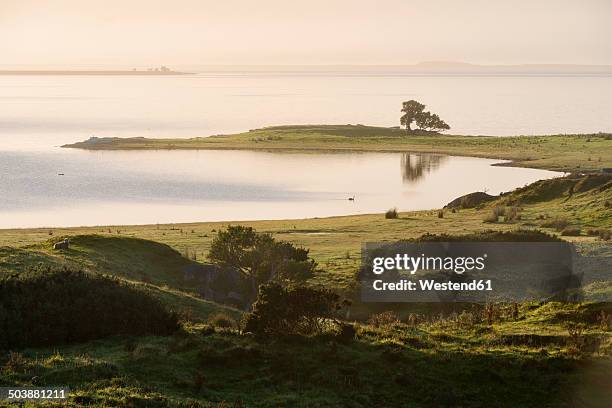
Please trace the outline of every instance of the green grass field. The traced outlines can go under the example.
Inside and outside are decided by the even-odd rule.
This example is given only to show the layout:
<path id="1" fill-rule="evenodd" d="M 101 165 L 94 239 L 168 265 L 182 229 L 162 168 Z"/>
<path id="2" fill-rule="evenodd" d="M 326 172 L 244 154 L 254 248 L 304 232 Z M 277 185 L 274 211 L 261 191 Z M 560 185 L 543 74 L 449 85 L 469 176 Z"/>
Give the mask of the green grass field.
<path id="1" fill-rule="evenodd" d="M 416 152 L 422 152 L 503 159 L 513 161 L 512 165 L 570 172 L 583 171 L 599 171 L 603 168 L 612 168 L 612 134 L 497 137 L 448 135 L 408 135 L 402 129 L 354 125 L 313 125 L 311 126 L 289 126 L 269 127 L 238 134 L 186 139 L 108 138 L 87 141 L 64 146 L 69 147 L 96 150 L 171 149 L 237 149 L 260 150 L 308 150 Z"/>
<path id="2" fill-rule="evenodd" d="M 612 176 L 600 175 L 589 177 L 576 175 L 532 184 L 474 208 L 423 211 L 400 213 L 398 219 L 387 219 L 381 214 L 279 221 L 221 222 L 158 225 L 0 230 L 0 275 L 17 274 L 37 264 L 77 267 L 92 273 L 110 274 L 137 284 L 171 308 L 185 314 L 184 329 L 170 337 L 108 338 L 81 344 L 7 351 L 0 354 L 0 386 L 46 386 L 69 385 L 74 389 L 66 406 L 197 407 L 266 407 L 287 406 L 310 407 L 456 407 L 609 407 L 612 386 L 611 285 L 609 264 L 600 260 L 612 259 L 612 245 L 605 238 L 612 228 Z M 242 312 L 200 298 L 180 272 L 188 264 L 205 261 L 214 234 L 229 225 L 248 225 L 273 236 L 308 248 L 319 266 L 310 283 L 350 294 L 360 262 L 361 244 L 366 241 L 386 241 L 418 237 L 426 233 L 458 235 L 485 231 L 540 230 L 574 242 L 587 265 L 584 281 L 588 303 L 566 304 L 549 302 L 521 304 L 515 314 L 508 305 L 496 305 L 487 318 L 481 308 L 471 306 L 438 314 L 418 309 L 397 315 L 401 320 L 378 325 L 367 321 L 367 315 L 385 310 L 353 307 L 351 319 L 358 319 L 356 339 L 342 342 L 333 331 L 311 337 L 288 337 L 263 340 L 217 325 L 208 317 L 221 312 L 238 322 Z M 394 130 L 376 137 L 371 133 L 383 128 L 355 127 L 327 127 L 315 134 L 312 127 L 266 129 L 223 138 L 189 139 L 183 147 L 165 146 L 162 141 L 127 141 L 148 148 L 198 148 L 199 142 L 217 148 L 273 148 L 344 149 L 433 151 L 521 160 L 515 164 L 551 169 L 595 170 L 599 167 L 612 167 L 611 140 L 605 135 L 528 138 L 478 138 L 447 136 L 405 137 Z M 52 251 L 51 243 L 69 236 L 72 248 L 67 251 Z M 122 148 L 123 141 L 113 141 L 107 148 Z M 506 214 L 491 220 L 493 210 Z"/>

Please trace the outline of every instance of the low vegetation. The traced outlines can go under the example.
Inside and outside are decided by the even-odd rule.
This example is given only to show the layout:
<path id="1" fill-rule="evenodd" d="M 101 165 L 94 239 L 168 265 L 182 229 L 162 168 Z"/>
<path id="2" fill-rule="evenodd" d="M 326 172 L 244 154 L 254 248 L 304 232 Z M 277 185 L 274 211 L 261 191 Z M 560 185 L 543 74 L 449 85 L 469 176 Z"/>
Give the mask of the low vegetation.
<path id="1" fill-rule="evenodd" d="M 173 313 L 166 310 L 160 302 L 139 289 L 114 279 L 97 275 L 89 275 L 79 271 L 55 270 L 41 267 L 34 271 L 0 279 L 0 349 L 16 349 L 25 347 L 61 345 L 98 339 L 114 335 L 168 335 L 178 329 L 178 317 Z"/>
<path id="2" fill-rule="evenodd" d="M 397 208 L 393 208 L 386 211 L 385 216 L 386 219 L 397 219 L 399 214 Z"/>
<path id="3" fill-rule="evenodd" d="M 259 293 L 256 301 L 253 305 L 253 311 L 245 317 L 244 330 L 261 336 L 280 336 L 321 334 L 330 324 L 342 306 L 339 296 L 331 290 L 314 288 L 305 286 L 286 286 L 273 282 L 259 287 Z"/>

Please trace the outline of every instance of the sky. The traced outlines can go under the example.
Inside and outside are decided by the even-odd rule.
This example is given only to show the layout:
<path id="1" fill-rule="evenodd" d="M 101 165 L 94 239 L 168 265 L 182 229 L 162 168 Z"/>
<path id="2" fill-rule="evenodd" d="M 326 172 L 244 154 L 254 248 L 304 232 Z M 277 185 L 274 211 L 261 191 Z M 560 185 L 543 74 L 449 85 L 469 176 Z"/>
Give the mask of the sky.
<path id="1" fill-rule="evenodd" d="M 608 21 L 612 15 L 612 0 L 309 0 L 305 1 L 273 0 L 145 0 L 0 0 L 0 66 L 118 66 L 141 67 L 165 64 L 171 66 L 210 65 L 397 65 L 431 61 L 455 61 L 482 64 L 513 64 L 534 63 L 567 64 L 612 64 L 612 24 Z"/>

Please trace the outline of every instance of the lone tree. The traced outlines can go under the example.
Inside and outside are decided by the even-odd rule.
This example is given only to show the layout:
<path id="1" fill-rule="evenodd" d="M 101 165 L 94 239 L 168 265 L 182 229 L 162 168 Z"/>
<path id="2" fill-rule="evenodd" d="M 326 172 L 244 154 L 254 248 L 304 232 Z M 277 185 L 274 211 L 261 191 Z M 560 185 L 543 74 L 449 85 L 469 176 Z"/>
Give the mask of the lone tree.
<path id="1" fill-rule="evenodd" d="M 404 102 L 401 110 L 404 114 L 400 117 L 400 124 L 406 127 L 407 132 L 412 132 L 411 124 L 415 122 L 417 127 L 422 130 L 435 131 L 441 131 L 450 129 L 450 126 L 446 123 L 437 115 L 424 110 L 426 106 L 414 100 L 409 100 L 411 101 Z"/>
<path id="2" fill-rule="evenodd" d="M 315 261 L 310 258 L 308 249 L 296 247 L 290 243 L 282 241 L 276 241 L 270 234 L 258 233 L 252 227 L 238 226 L 230 226 L 225 230 L 219 231 L 212 242 L 208 256 L 209 260 L 222 266 L 232 268 L 239 271 L 251 285 L 250 294 L 254 300 L 257 294 L 257 285 L 271 281 L 284 282 L 282 281 L 302 282 L 311 277 L 316 267 Z"/>

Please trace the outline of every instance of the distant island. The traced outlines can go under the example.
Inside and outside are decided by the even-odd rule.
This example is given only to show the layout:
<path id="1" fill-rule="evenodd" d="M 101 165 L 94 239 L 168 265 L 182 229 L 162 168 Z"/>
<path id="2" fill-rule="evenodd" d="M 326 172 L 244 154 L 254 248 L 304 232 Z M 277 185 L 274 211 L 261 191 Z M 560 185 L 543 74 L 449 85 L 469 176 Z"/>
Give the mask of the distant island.
<path id="1" fill-rule="evenodd" d="M 135 68 L 131 70 L 0 70 L 0 75 L 44 75 L 48 76 L 61 75 L 69 76 L 80 75 L 96 75 L 103 76 L 107 75 L 114 76 L 130 76 L 134 75 L 139 76 L 180 75 L 187 75 L 193 73 L 174 71 L 164 65 L 160 67 L 150 68 L 139 70 Z"/>

